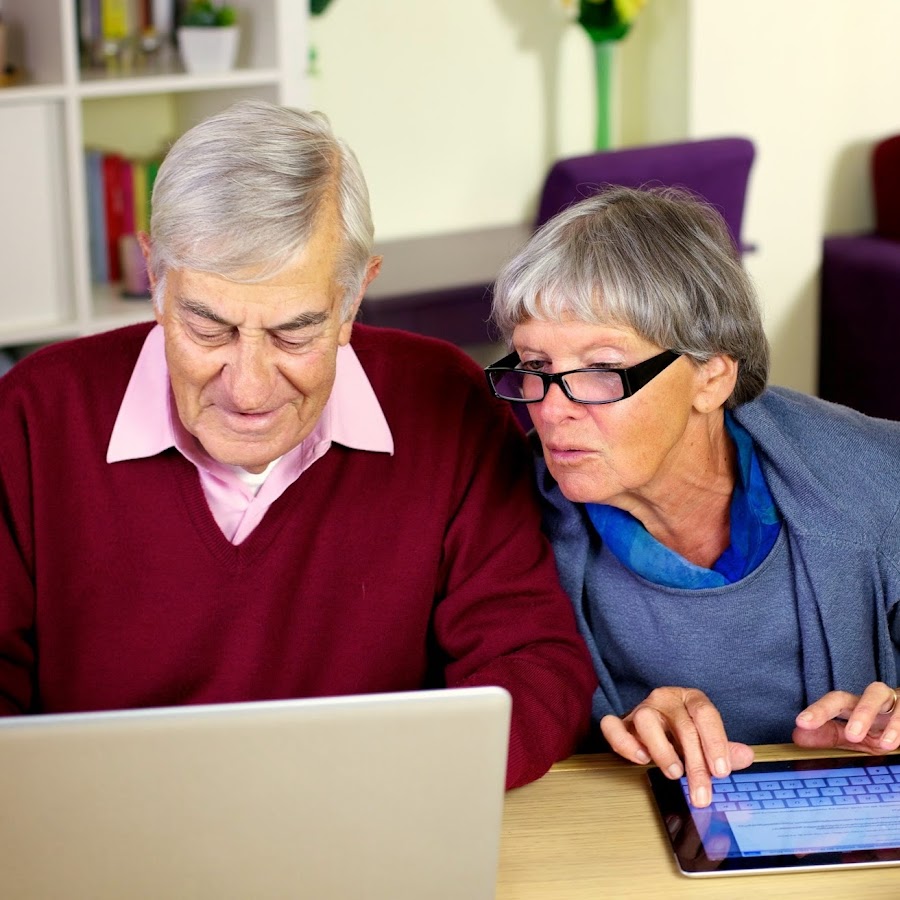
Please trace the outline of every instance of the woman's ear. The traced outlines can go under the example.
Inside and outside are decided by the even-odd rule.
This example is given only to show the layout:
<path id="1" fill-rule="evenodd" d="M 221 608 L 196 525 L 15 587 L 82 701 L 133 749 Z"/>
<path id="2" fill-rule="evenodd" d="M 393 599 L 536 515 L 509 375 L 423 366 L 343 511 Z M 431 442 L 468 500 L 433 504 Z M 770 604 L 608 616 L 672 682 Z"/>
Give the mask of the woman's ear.
<path id="1" fill-rule="evenodd" d="M 734 389 L 737 379 L 739 363 L 730 356 L 720 354 L 712 357 L 706 362 L 698 366 L 698 388 L 694 398 L 694 407 L 698 412 L 707 413 L 724 406 Z"/>

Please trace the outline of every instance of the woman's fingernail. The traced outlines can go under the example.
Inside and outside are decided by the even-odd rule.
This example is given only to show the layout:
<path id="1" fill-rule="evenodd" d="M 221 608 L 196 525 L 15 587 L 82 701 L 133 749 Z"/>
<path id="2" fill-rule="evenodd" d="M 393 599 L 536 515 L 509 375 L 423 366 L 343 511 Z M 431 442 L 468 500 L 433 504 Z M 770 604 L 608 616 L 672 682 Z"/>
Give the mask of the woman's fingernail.
<path id="1" fill-rule="evenodd" d="M 699 786 L 693 794 L 693 801 L 695 806 L 704 807 L 708 805 L 710 801 L 710 793 L 708 788 Z"/>
<path id="2" fill-rule="evenodd" d="M 892 747 L 897 739 L 897 732 L 894 730 L 889 730 L 882 735 L 880 742 L 881 746 L 888 747 Z"/>
<path id="3" fill-rule="evenodd" d="M 728 767 L 724 758 L 720 758 L 714 761 L 714 773 L 719 777 L 724 777 L 728 775 Z"/>
<path id="4" fill-rule="evenodd" d="M 635 754 L 638 762 L 645 765 L 649 763 L 651 760 L 650 756 L 643 750 L 639 750 Z"/>
<path id="5" fill-rule="evenodd" d="M 798 719 L 806 721 L 811 720 L 813 717 L 811 712 L 805 711 L 800 713 L 797 717 Z"/>
<path id="6" fill-rule="evenodd" d="M 680 777 L 682 773 L 682 769 L 680 765 L 675 762 L 668 767 L 666 771 L 670 778 L 674 779 Z"/>
<path id="7" fill-rule="evenodd" d="M 860 722 L 856 721 L 852 721 L 847 724 L 846 729 L 847 733 L 854 736 L 859 735 L 862 731 L 862 726 Z"/>

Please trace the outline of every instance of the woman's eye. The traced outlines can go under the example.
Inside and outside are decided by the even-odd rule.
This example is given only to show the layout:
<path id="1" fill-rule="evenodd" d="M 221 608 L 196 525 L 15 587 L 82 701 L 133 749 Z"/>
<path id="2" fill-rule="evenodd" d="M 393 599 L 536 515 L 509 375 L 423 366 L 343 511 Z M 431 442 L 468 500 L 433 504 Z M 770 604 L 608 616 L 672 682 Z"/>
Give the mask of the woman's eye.
<path id="1" fill-rule="evenodd" d="M 546 362 L 542 360 L 528 360 L 524 361 L 521 361 L 519 367 L 520 368 L 526 371 L 534 372 L 543 371 L 546 366 Z"/>

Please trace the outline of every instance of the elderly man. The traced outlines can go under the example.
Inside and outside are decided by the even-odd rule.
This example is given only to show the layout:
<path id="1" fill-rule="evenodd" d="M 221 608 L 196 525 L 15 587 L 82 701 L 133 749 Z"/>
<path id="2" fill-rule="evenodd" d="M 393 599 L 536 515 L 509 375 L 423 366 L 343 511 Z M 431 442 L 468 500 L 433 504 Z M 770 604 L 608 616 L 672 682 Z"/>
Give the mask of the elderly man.
<path id="1" fill-rule="evenodd" d="M 595 676 L 538 524 L 523 437 L 504 406 L 489 396 L 480 368 L 447 343 L 353 324 L 362 296 L 378 270 L 366 186 L 353 155 L 320 116 L 253 101 L 241 103 L 189 130 L 170 150 L 154 188 L 151 235 L 143 240 L 158 321 L 56 345 L 30 356 L 0 382 L 0 704 L 5 713 L 55 712 L 405 690 L 433 686 L 501 685 L 514 697 L 508 785 L 524 784 L 572 751 L 588 722 Z"/>

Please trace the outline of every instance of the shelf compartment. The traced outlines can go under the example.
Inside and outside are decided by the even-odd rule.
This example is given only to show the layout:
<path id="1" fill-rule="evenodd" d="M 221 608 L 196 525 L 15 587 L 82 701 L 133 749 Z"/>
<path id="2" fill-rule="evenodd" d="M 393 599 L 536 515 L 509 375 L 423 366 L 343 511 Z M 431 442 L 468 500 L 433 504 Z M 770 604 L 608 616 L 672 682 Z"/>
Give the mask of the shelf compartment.
<path id="1" fill-rule="evenodd" d="M 3 262 L 0 319 L 2 330 L 25 328 L 32 324 L 62 322 L 75 318 L 74 283 L 69 227 L 69 194 L 64 176 L 66 140 L 63 103 L 33 102 L 6 106 L 3 110 L 4 139 L 0 144 L 0 194 L 3 198 L 4 215 L 0 223 L 0 244 Z"/>
<path id="2" fill-rule="evenodd" d="M 62 28 L 63 22 L 55 3 L 48 0 L 3 0 L 3 19 L 7 29 L 8 59 L 23 75 L 24 83 L 31 85 L 62 85 L 65 81 Z M 44 7 L 42 14 L 34 15 L 40 7 Z"/>

